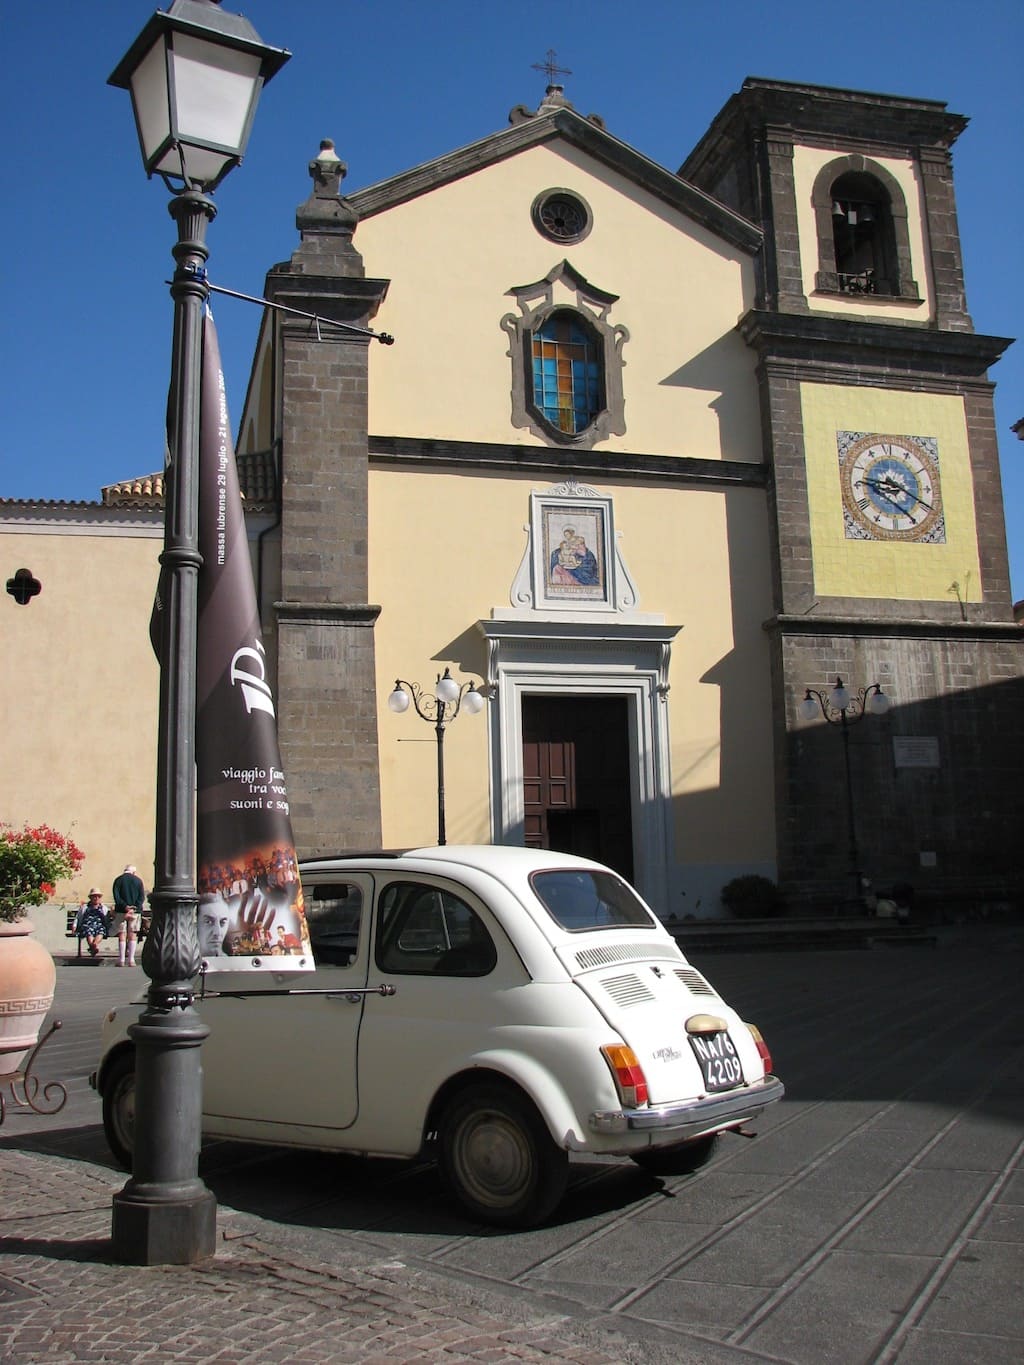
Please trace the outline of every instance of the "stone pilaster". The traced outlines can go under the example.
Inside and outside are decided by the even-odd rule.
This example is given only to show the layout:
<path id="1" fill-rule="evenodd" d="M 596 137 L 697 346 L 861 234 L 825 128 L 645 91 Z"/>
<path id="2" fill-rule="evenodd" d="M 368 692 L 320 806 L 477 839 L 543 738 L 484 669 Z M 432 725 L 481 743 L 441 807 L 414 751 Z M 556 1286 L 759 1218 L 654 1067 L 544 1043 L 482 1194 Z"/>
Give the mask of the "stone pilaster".
<path id="1" fill-rule="evenodd" d="M 314 191 L 296 214 L 302 242 L 290 260 L 269 273 L 265 295 L 273 302 L 322 320 L 276 312 L 277 420 L 281 453 L 281 543 L 280 600 L 274 604 L 280 744 L 289 786 L 294 832 L 300 856 L 379 845 L 381 836 L 373 626 L 380 609 L 367 602 L 368 519 L 367 354 L 371 339 L 364 331 L 386 293 L 387 281 L 365 279 L 362 261 L 352 241 L 357 222 L 355 212 L 337 190 L 346 169 L 327 142 L 310 166 Z"/>
<path id="2" fill-rule="evenodd" d="M 935 326 L 941 330 L 972 331 L 973 324 L 967 310 L 961 248 L 953 182 L 952 157 L 946 147 L 921 147 L 918 153 L 922 176 L 926 225 L 936 302 Z"/>
<path id="3" fill-rule="evenodd" d="M 767 291 L 766 308 L 784 312 L 808 312 L 808 305 L 803 286 L 794 173 L 794 142 L 792 133 L 786 135 L 775 129 L 766 129 L 760 151 L 764 161 L 769 190 L 770 220 L 764 225 L 767 230 L 765 271 Z"/>

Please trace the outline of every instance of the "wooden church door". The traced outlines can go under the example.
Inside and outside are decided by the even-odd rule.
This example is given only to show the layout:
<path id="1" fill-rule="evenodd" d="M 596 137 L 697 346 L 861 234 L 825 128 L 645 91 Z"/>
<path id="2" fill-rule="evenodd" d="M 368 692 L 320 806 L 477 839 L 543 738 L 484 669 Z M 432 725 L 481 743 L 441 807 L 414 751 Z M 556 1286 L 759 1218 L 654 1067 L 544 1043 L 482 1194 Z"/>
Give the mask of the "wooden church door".
<path id="1" fill-rule="evenodd" d="M 633 877 L 631 793 L 628 729 L 628 702 L 625 697 L 549 695 L 524 695 L 522 719 L 525 845 L 573 853 L 603 861 L 629 880 Z"/>

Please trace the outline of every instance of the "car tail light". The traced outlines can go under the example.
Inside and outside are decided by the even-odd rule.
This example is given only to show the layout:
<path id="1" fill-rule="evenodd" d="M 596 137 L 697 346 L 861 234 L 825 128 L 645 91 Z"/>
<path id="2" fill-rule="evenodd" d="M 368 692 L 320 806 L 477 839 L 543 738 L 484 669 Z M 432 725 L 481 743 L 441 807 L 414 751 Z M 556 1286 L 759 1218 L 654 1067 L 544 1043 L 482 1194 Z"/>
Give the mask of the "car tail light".
<path id="1" fill-rule="evenodd" d="M 754 1039 L 758 1052 L 763 1062 L 766 1075 L 773 1071 L 773 1064 L 771 1054 L 758 1028 L 754 1025 L 748 1023 L 746 1026 Z"/>
<path id="2" fill-rule="evenodd" d="M 648 1086 L 638 1059 L 631 1048 L 621 1045 L 606 1045 L 600 1049 L 612 1073 L 623 1108 L 636 1108 L 648 1103 Z"/>

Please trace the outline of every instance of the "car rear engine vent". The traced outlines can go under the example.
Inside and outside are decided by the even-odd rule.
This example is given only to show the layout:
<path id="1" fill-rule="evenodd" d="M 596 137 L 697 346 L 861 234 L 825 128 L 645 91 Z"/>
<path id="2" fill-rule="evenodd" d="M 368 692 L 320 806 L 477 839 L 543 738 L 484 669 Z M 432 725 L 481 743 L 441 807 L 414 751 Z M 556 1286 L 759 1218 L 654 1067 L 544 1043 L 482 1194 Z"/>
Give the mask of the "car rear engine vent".
<path id="1" fill-rule="evenodd" d="M 695 970 L 691 968 L 677 968 L 674 972 L 682 984 L 694 995 L 716 996 L 716 993 L 706 980 Z"/>
<path id="2" fill-rule="evenodd" d="M 602 983 L 607 992 L 623 1009 L 656 999 L 653 992 L 634 974 L 630 973 L 604 979 Z"/>
<path id="3" fill-rule="evenodd" d="M 667 951 L 664 945 L 642 944 L 632 943 L 581 950 L 575 955 L 578 966 L 583 970 L 610 965 L 617 962 L 656 959 L 663 960 L 667 957 L 671 957 L 671 950 Z"/>

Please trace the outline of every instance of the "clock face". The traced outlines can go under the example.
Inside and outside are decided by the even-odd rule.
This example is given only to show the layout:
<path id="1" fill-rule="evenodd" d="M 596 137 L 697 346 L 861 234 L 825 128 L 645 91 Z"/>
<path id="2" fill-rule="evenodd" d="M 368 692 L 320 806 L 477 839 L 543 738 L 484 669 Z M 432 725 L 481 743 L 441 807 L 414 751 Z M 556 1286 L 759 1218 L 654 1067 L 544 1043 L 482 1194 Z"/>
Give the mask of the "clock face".
<path id="1" fill-rule="evenodd" d="M 936 443 L 930 438 L 839 432 L 839 456 L 846 538 L 920 541 L 941 544 L 945 539 Z"/>

